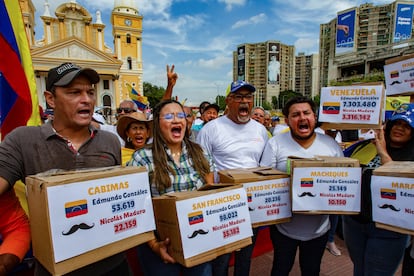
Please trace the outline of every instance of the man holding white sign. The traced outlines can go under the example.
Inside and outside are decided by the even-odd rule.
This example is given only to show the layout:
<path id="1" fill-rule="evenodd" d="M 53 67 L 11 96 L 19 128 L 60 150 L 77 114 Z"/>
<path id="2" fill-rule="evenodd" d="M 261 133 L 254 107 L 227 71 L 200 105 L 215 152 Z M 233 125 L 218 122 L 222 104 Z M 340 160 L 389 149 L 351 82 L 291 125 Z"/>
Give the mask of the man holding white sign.
<path id="1" fill-rule="evenodd" d="M 262 166 L 270 166 L 281 171 L 287 171 L 287 161 L 289 156 L 293 156 L 309 158 L 319 155 L 337 157 L 343 156 L 341 148 L 335 140 L 327 135 L 314 132 L 317 120 L 315 103 L 311 99 L 301 96 L 289 100 L 283 109 L 283 113 L 287 124 L 290 128 L 290 132 L 282 133 L 270 139 L 266 144 L 260 164 Z M 289 222 L 275 225 L 270 227 L 270 233 L 274 249 L 274 253 L 272 275 L 289 275 L 295 260 L 296 253 L 298 246 L 300 251 L 300 262 L 302 275 L 319 275 L 321 262 L 322 258 L 328 238 L 328 231 L 330 228 L 329 215 L 310 215 L 294 214 Z"/>

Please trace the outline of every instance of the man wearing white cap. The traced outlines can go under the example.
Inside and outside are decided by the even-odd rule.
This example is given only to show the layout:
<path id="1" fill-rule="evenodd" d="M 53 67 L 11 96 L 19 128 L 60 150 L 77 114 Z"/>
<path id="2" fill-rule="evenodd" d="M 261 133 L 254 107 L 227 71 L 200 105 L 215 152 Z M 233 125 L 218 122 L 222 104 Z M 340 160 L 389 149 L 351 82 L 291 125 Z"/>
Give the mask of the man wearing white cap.
<path id="1" fill-rule="evenodd" d="M 231 84 L 230 91 L 226 98 L 226 102 L 228 109 L 227 114 L 211 121 L 202 128 L 197 137 L 197 141 L 213 158 L 218 170 L 258 167 L 263 150 L 268 139 L 267 130 L 262 124 L 250 118 L 253 102 L 255 87 L 244 81 L 236 81 Z M 250 267 L 250 260 L 254 245 L 255 235 L 253 236 L 253 244 L 235 252 L 235 264 L 234 273 L 236 276 L 249 275 Z M 230 254 L 225 254 L 217 258 L 213 263 L 213 275 L 228 275 L 228 262 L 230 258 Z"/>

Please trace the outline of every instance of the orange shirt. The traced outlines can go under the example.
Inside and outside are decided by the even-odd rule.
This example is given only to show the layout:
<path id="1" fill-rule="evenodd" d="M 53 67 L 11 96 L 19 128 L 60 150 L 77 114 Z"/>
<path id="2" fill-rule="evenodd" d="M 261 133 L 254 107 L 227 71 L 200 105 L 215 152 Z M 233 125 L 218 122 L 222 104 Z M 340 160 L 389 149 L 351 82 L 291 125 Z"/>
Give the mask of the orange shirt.
<path id="1" fill-rule="evenodd" d="M 27 217 L 13 189 L 0 196 L 0 233 L 2 242 L 0 245 L 0 254 L 4 254 L 7 253 L 16 255 L 21 261 L 29 249 L 31 240 L 29 222 Z"/>

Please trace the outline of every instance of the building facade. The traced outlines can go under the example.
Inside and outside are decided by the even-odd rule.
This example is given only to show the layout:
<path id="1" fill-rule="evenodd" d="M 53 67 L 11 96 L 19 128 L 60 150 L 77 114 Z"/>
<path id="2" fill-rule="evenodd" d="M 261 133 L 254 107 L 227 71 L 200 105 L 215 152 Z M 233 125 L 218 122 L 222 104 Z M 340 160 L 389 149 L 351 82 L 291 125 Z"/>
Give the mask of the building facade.
<path id="1" fill-rule="evenodd" d="M 298 53 L 295 59 L 295 92 L 301 93 L 303 95 L 312 98 L 319 94 L 319 54 L 306 55 L 303 53 Z"/>
<path id="2" fill-rule="evenodd" d="M 286 90 L 295 90 L 295 50 L 294 46 L 282 44 L 278 41 L 267 41 L 263 42 L 250 44 L 242 44 L 237 46 L 237 51 L 233 51 L 233 80 L 243 80 L 247 81 L 256 87 L 256 97 L 255 102 L 260 105 L 265 101 L 271 102 L 274 96 L 279 97 L 280 92 Z"/>
<path id="3" fill-rule="evenodd" d="M 334 81 L 345 81 L 359 77 L 361 78 L 383 74 L 383 67 L 387 59 L 414 53 L 414 40 L 412 36 L 414 2 L 410 1 L 395 1 L 391 3 L 383 5 L 364 4 L 350 9 L 338 12 L 337 17 L 333 19 L 328 23 L 320 25 L 320 46 L 319 50 L 320 62 L 320 88 L 328 86 Z"/>
<path id="4" fill-rule="evenodd" d="M 110 115 L 122 100 L 130 98 L 127 84 L 131 85 L 137 92 L 143 94 L 142 40 L 142 22 L 143 18 L 134 4 L 134 0 L 115 0 L 111 16 L 112 31 L 114 44 L 114 51 L 105 44 L 104 30 L 106 26 L 103 24 L 100 12 L 96 10 L 94 23 L 91 13 L 74 0 L 69 1 L 58 6 L 52 16 L 47 0 L 45 0 L 44 9 L 39 19 L 35 18 L 35 9 L 31 0 L 19 0 L 31 51 L 40 105 L 47 108 L 43 95 L 46 85 L 47 74 L 49 69 L 65 62 L 72 62 L 84 67 L 89 67 L 94 69 L 99 73 L 101 80 L 96 86 L 97 92 L 97 106 L 102 107 L 106 115 Z M 35 40 L 34 26 L 39 23 L 43 25 L 44 36 L 40 40 Z"/>

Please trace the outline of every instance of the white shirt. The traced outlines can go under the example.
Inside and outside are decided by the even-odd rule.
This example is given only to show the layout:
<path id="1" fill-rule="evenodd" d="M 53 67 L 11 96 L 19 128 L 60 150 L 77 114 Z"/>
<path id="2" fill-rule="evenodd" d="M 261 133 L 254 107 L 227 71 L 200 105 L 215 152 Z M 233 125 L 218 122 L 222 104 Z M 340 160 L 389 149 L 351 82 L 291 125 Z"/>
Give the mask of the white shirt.
<path id="1" fill-rule="evenodd" d="M 229 119 L 227 116 L 221 116 L 205 125 L 200 131 L 197 137 L 197 142 L 212 156 L 218 170 L 222 170 L 240 168 L 249 168 L 258 167 L 263 150 L 268 139 L 267 130 L 263 125 L 251 119 L 245 124 L 238 124 Z"/>
<path id="2" fill-rule="evenodd" d="M 279 124 L 276 124 L 273 130 L 273 133 L 272 133 L 274 137 L 276 134 L 282 133 L 284 130 L 289 128 L 286 124 L 282 124 L 278 123 Z"/>
<path id="3" fill-rule="evenodd" d="M 122 148 L 123 147 L 125 146 L 125 143 L 123 139 L 119 136 L 117 131 L 117 127 L 116 125 L 112 125 L 104 124 L 105 125 L 100 125 L 100 129 L 106 131 L 110 132 L 114 134 L 118 137 L 119 140 Z"/>
<path id="4" fill-rule="evenodd" d="M 266 145 L 260 164 L 262 166 L 270 166 L 284 172 L 287 172 L 287 160 L 289 156 L 294 156 L 306 158 L 311 158 L 317 155 L 338 157 L 342 157 L 343 153 L 341 148 L 336 141 L 327 135 L 316 133 L 316 137 L 312 145 L 308 148 L 304 148 L 293 139 L 290 132 L 281 133 L 276 136 L 271 138 Z M 319 237 L 326 233 L 330 228 L 329 217 L 328 215 L 309 215 L 293 214 L 291 221 L 286 223 L 278 224 L 276 226 L 281 233 L 293 239 L 305 241 Z"/>

